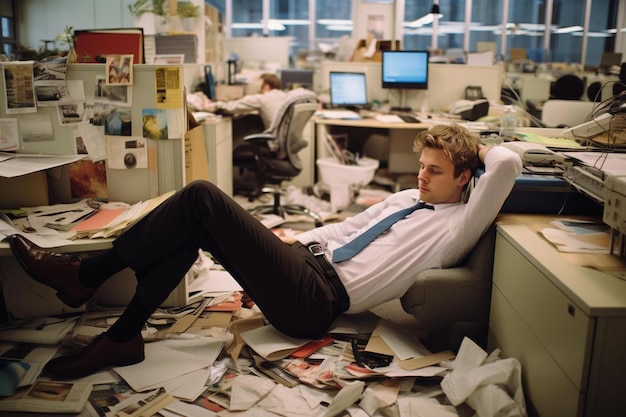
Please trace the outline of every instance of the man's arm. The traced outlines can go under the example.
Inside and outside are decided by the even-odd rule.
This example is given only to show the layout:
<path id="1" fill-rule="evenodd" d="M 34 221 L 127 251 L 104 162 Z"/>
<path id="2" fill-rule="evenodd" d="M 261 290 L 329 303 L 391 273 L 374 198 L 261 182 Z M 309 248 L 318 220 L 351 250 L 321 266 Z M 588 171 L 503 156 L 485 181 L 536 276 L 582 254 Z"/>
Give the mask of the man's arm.
<path id="1" fill-rule="evenodd" d="M 515 180 L 522 170 L 521 160 L 516 153 L 502 146 L 487 146 L 481 145 L 478 152 L 479 159 L 484 164 L 485 172 L 477 179 L 476 186 L 471 192 L 463 217 L 458 219 L 459 228 L 464 230 L 467 236 L 480 236 L 493 221 L 496 217 L 514 185 Z"/>
<path id="2" fill-rule="evenodd" d="M 261 106 L 260 94 L 250 94 L 243 97 L 237 100 L 229 101 L 218 101 L 214 102 L 209 105 L 212 110 L 207 110 L 214 112 L 217 110 L 222 110 L 229 113 L 233 113 L 246 112 L 251 111 L 258 110 Z"/>
<path id="3" fill-rule="evenodd" d="M 494 145 L 487 145 L 481 144 L 479 148 L 478 154 L 478 158 L 479 158 L 481 164 L 484 165 L 485 161 L 486 154 L 492 149 Z"/>

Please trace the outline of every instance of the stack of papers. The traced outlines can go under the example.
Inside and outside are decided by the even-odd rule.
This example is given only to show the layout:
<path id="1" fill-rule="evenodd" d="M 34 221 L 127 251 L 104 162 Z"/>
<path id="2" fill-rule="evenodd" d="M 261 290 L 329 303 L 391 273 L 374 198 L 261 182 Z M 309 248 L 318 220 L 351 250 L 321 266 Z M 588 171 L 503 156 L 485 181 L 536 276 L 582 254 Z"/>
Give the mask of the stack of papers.
<path id="1" fill-rule="evenodd" d="M 362 118 L 357 112 L 349 110 L 324 110 L 322 111 L 318 111 L 316 114 L 317 117 L 329 119 L 339 119 L 354 120 L 358 120 Z"/>
<path id="2" fill-rule="evenodd" d="M 565 149 L 583 149 L 583 146 L 577 142 L 573 140 L 565 138 L 557 138 L 549 137 L 541 135 L 535 133 L 525 132 L 516 132 L 515 138 L 521 141 L 544 145 L 548 147 L 554 148 Z"/>
<path id="3" fill-rule="evenodd" d="M 375 116 L 375 119 L 381 122 L 386 123 L 402 123 L 403 121 L 398 115 L 392 114 L 379 114 Z"/>

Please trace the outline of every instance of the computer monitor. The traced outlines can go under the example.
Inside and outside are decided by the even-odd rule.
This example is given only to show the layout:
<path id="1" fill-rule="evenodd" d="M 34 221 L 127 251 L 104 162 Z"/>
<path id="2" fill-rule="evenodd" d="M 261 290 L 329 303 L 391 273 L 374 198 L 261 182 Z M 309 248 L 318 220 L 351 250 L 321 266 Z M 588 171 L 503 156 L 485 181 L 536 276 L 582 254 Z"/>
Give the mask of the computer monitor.
<path id="1" fill-rule="evenodd" d="M 620 66 L 622 62 L 622 53 L 614 52 L 606 52 L 606 51 L 602 53 L 601 60 L 599 67 L 602 68 L 608 68 L 612 66 Z"/>
<path id="2" fill-rule="evenodd" d="M 426 50 L 416 50 L 412 51 L 406 50 L 382 51 L 382 66 L 381 70 L 382 76 L 382 88 L 394 89 L 428 89 L 428 72 L 429 52 Z"/>
<path id="3" fill-rule="evenodd" d="M 357 72 L 346 72 L 330 71 L 330 102 L 333 107 L 353 107 L 364 106 L 368 104 L 367 96 L 366 79 L 365 73 Z"/>
<path id="4" fill-rule="evenodd" d="M 308 69 L 281 69 L 280 72 L 281 88 L 284 90 L 289 90 L 300 87 L 309 89 L 313 89 L 313 84 L 314 70 Z"/>

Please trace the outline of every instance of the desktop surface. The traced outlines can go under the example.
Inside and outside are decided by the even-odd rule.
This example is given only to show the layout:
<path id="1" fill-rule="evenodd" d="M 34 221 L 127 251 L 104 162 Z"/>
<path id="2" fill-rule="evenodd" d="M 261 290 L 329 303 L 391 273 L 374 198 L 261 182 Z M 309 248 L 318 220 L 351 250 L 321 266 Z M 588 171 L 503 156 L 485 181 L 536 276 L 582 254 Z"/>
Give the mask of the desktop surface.
<path id="1" fill-rule="evenodd" d="M 362 127 L 382 128 L 391 129 L 400 129 L 405 128 L 412 129 L 417 128 L 421 129 L 430 127 L 430 124 L 426 123 L 415 115 L 407 113 L 385 113 L 368 110 L 352 110 L 348 107 L 343 107 L 339 108 L 335 108 L 318 111 L 315 116 L 315 122 L 320 124 L 351 125 Z M 342 122 L 350 122 L 345 124 Z"/>

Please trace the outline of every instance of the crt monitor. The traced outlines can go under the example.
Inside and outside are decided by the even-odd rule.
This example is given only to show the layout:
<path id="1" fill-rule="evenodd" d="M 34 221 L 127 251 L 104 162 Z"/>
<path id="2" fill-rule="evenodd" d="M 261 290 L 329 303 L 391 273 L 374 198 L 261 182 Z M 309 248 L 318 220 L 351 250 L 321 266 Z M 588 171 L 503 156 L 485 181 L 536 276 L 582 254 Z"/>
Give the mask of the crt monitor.
<path id="1" fill-rule="evenodd" d="M 300 87 L 309 89 L 313 89 L 313 84 L 314 70 L 308 69 L 281 69 L 280 72 L 281 88 L 284 90 L 289 90 L 294 89 Z"/>
<path id="2" fill-rule="evenodd" d="M 348 106 L 364 106 L 368 104 L 367 98 L 366 77 L 365 73 L 357 72 L 348 72 L 330 71 L 330 99 L 331 105 L 335 107 Z"/>
<path id="3" fill-rule="evenodd" d="M 419 50 L 412 51 L 406 50 L 382 51 L 382 61 L 381 65 L 382 81 L 382 88 L 413 89 L 428 89 L 428 74 L 429 52 L 426 50 Z"/>

